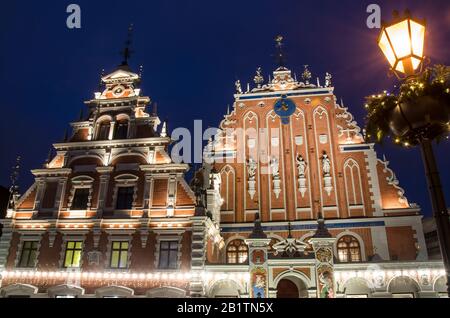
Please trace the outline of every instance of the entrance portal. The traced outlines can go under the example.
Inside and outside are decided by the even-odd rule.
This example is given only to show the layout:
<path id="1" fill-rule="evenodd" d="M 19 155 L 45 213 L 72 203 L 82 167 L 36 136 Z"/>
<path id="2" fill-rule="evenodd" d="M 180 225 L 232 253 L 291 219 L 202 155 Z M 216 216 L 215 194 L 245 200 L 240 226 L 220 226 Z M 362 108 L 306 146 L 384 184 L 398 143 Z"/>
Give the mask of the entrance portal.
<path id="1" fill-rule="evenodd" d="M 299 291 L 297 286 L 295 283 L 288 279 L 282 279 L 278 282 L 277 289 L 277 298 L 299 298 Z"/>

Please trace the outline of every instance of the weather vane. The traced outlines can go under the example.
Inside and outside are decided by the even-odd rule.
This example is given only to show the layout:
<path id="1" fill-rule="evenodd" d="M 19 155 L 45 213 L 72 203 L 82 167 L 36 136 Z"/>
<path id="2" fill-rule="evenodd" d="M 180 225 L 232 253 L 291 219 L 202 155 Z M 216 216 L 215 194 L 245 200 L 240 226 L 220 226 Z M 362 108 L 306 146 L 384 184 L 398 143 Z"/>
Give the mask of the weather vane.
<path id="1" fill-rule="evenodd" d="M 122 52 L 123 58 L 122 65 L 126 65 L 128 64 L 128 60 L 133 52 L 131 49 L 132 40 L 133 24 L 130 24 L 128 31 L 127 39 L 125 43 L 125 47 L 123 51 Z"/>
<path id="2" fill-rule="evenodd" d="M 277 64 L 281 67 L 285 65 L 285 57 L 283 53 L 283 46 L 282 39 L 283 41 L 283 36 L 279 35 L 275 37 L 276 46 L 275 44 L 275 46 L 277 50 L 276 56 L 276 60 Z"/>

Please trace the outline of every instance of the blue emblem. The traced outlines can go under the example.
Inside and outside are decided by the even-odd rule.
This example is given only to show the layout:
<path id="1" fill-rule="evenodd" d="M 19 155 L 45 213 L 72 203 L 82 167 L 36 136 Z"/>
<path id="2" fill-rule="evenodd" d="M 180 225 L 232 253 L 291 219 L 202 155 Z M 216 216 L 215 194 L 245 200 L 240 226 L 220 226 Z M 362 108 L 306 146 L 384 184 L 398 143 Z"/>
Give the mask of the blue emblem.
<path id="1" fill-rule="evenodd" d="M 295 112 L 296 106 L 294 102 L 290 99 L 286 98 L 286 96 L 283 96 L 275 103 L 274 108 L 275 113 L 281 118 L 281 122 L 284 124 L 289 124 L 289 117 Z"/>

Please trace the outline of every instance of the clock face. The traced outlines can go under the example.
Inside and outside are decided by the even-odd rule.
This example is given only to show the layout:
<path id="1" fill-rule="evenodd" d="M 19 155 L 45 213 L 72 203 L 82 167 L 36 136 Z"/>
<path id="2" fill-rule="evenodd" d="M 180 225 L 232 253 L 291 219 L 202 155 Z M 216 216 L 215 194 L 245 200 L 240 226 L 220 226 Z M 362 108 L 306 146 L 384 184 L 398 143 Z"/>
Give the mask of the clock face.
<path id="1" fill-rule="evenodd" d="M 118 97 L 122 95 L 124 93 L 125 89 L 124 87 L 120 85 L 120 86 L 115 87 L 113 90 L 113 92 L 114 96 Z"/>
<path id="2" fill-rule="evenodd" d="M 286 98 L 286 96 L 283 96 L 275 103 L 274 108 L 275 113 L 280 117 L 283 124 L 288 124 L 289 122 L 289 116 L 290 116 L 295 112 L 296 106 L 294 102 L 290 99 Z"/>

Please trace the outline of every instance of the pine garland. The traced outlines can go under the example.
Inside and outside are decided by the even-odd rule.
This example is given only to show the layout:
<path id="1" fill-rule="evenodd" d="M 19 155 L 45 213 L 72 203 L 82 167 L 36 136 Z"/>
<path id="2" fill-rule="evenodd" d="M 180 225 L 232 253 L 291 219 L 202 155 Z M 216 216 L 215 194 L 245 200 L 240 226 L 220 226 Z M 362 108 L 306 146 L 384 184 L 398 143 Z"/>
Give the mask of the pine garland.
<path id="1" fill-rule="evenodd" d="M 450 112 L 450 67 L 443 65 L 435 65 L 426 69 L 418 76 L 412 79 L 407 80 L 400 86 L 398 94 L 391 94 L 385 91 L 383 93 L 366 97 L 366 102 L 365 106 L 367 113 L 365 120 L 365 138 L 367 142 L 373 142 L 381 144 L 385 139 L 392 139 L 395 144 L 408 147 L 418 144 L 417 137 L 412 134 L 408 134 L 400 137 L 394 134 L 389 127 L 389 119 L 393 110 L 397 105 L 410 102 L 421 97 L 428 96 L 436 99 L 442 102 L 447 111 Z M 447 128 L 437 137 L 438 139 L 448 135 L 449 129 Z"/>

